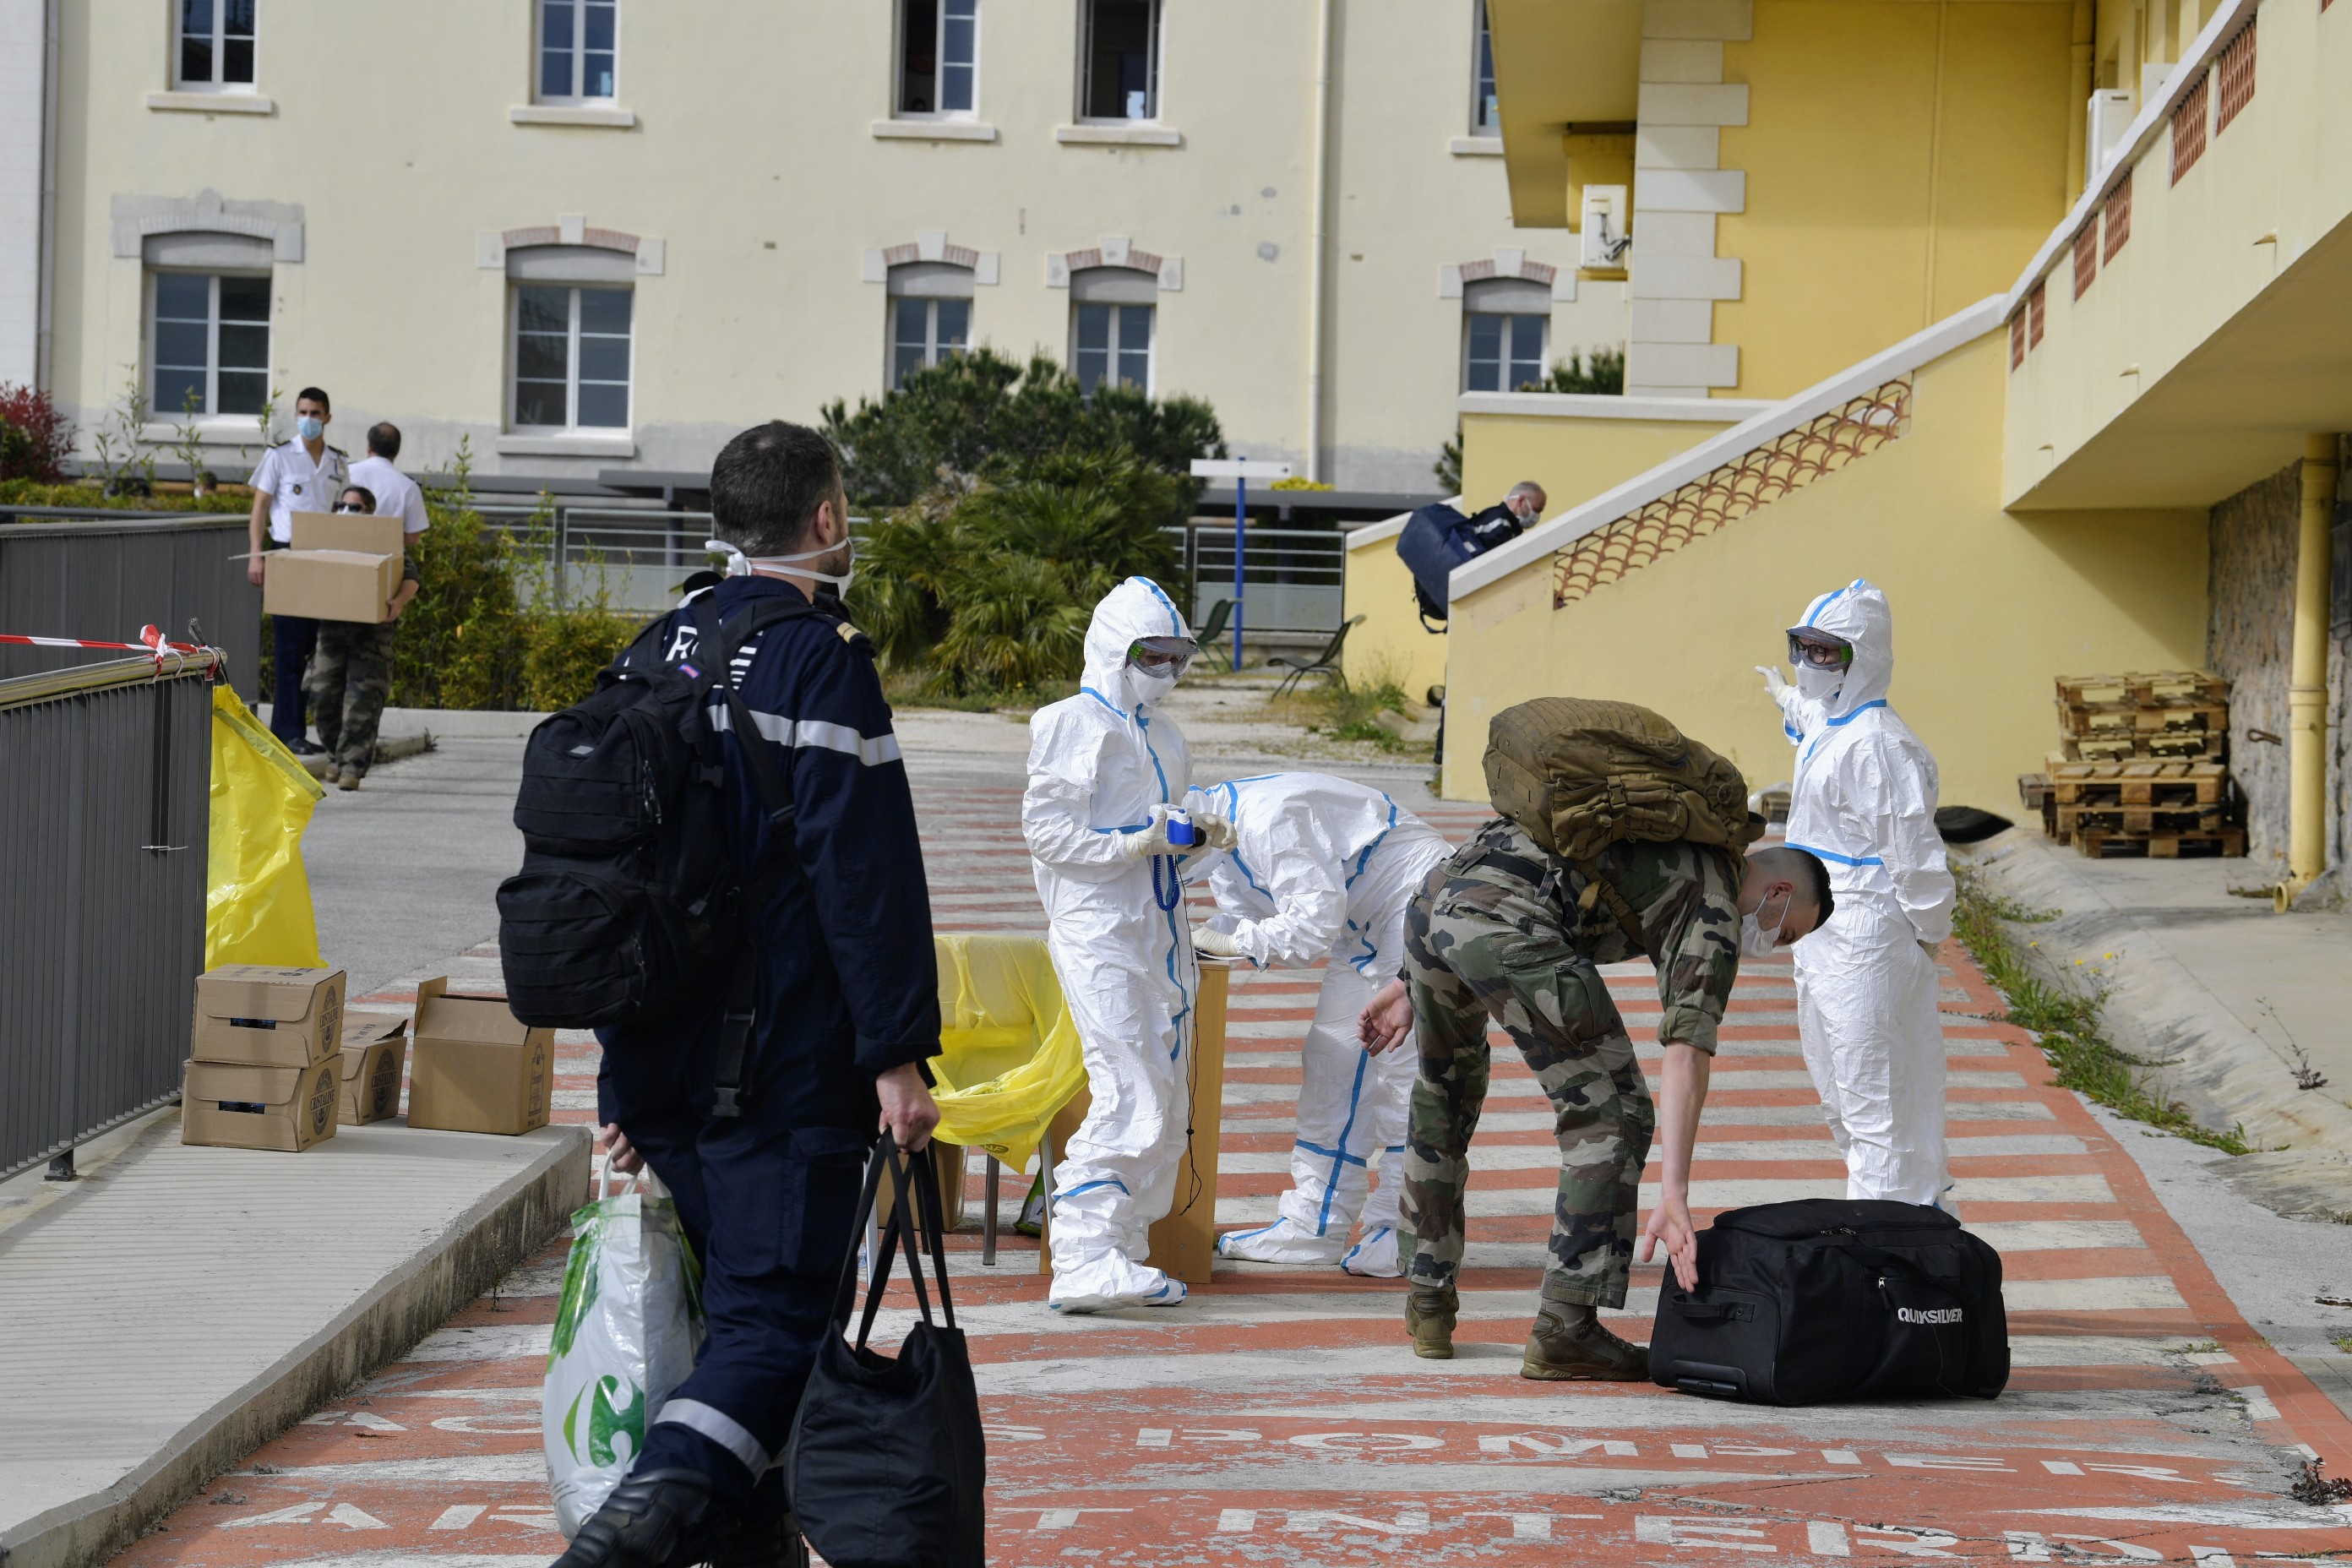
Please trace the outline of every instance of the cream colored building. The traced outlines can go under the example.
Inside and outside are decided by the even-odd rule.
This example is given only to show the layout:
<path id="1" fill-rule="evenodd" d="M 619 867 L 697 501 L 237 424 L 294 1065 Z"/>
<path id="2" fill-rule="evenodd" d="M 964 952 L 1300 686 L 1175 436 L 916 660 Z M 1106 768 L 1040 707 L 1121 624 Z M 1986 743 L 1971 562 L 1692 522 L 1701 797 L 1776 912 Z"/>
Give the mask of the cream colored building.
<path id="1" fill-rule="evenodd" d="M 44 144 L 0 142 L 11 178 L 33 157 L 56 163 L 56 207 L 37 245 L 47 318 L 35 370 L 89 436 L 134 383 L 158 408 L 153 436 L 193 390 L 210 441 L 251 444 L 263 389 L 328 388 L 344 447 L 378 417 L 404 427 L 411 467 L 439 468 L 466 436 L 483 472 L 583 484 L 602 474 L 698 474 L 731 432 L 765 416 L 813 420 L 829 400 L 880 395 L 897 366 L 979 342 L 1211 401 L 1236 453 L 1291 462 L 1345 489 L 1424 492 L 1465 388 L 1507 388 L 1566 352 L 1625 341 L 1624 283 L 1578 279 L 1573 234 L 1515 224 L 1481 46 L 1481 0 L 0 0 L 0 19 L 51 33 L 56 128 Z M 13 288 L 26 264 L 0 247 Z"/>

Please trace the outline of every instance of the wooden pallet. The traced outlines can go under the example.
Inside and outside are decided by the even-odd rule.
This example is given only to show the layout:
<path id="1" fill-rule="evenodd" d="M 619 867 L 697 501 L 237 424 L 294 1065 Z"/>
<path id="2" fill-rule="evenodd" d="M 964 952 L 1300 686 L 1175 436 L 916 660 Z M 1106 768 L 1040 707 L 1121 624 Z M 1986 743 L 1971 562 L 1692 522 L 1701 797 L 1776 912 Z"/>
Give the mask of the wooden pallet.
<path id="1" fill-rule="evenodd" d="M 2182 806 L 2219 805 L 2225 796 L 2228 774 L 2221 763 L 2207 761 L 2138 760 L 2105 762 L 2073 760 L 2052 763 L 2046 786 L 2060 805 Z"/>
<path id="2" fill-rule="evenodd" d="M 2228 752 L 2226 731 L 2178 731 L 2160 734 L 2098 737 L 2064 737 L 2054 761 L 2111 762 L 2148 761 L 2222 761 Z"/>
<path id="3" fill-rule="evenodd" d="M 2074 847 L 2085 857 L 2098 858 L 2235 858 L 2244 856 L 2244 834 L 2242 829 L 2227 828 L 2212 833 L 2168 833 L 2136 834 L 2084 830 L 2072 836 Z"/>
<path id="4" fill-rule="evenodd" d="M 2019 774 L 2018 786 L 2021 801 L 2028 810 L 2039 812 L 2052 800 L 2053 776 L 2051 772 Z"/>
<path id="5" fill-rule="evenodd" d="M 2110 709 L 2060 705 L 2062 733 L 2072 736 L 2105 738 L 2153 736 L 2177 733 L 2227 731 L 2229 705 L 2223 703 Z"/>
<path id="6" fill-rule="evenodd" d="M 2095 832 L 2142 836 L 2158 835 L 2210 835 L 2228 829 L 2225 813 L 2220 805 L 2173 807 L 2106 805 L 2056 805 L 2052 808 L 2054 818 L 2054 837 L 2068 840 L 2082 833 Z"/>
<path id="7" fill-rule="evenodd" d="M 2226 704 L 2230 693 L 2228 681 L 2203 672 L 2179 671 L 2086 677 L 2059 678 L 2055 683 L 2060 706 L 2125 708 L 2196 704 Z"/>

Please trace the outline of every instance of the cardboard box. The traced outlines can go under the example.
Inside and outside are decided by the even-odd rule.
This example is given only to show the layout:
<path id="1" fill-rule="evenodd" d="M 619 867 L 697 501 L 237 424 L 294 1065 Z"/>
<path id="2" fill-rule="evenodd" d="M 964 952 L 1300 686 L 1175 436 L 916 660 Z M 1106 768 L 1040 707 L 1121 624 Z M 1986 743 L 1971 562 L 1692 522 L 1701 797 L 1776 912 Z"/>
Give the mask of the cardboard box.
<path id="1" fill-rule="evenodd" d="M 338 1123 L 340 1066 L 331 1059 L 308 1068 L 252 1066 L 191 1060 L 186 1064 L 183 1104 L 183 1143 L 298 1152 L 334 1136 Z"/>
<path id="2" fill-rule="evenodd" d="M 265 553 L 264 610 L 268 614 L 374 625 L 387 619 L 389 600 L 401 581 L 403 555 L 333 550 L 296 551 L 276 550 Z"/>
<path id="3" fill-rule="evenodd" d="M 204 1062 L 300 1068 L 328 1060 L 339 1049 L 346 979 L 342 970 L 230 964 L 209 972 L 197 978 L 190 1057 Z"/>
<path id="4" fill-rule="evenodd" d="M 418 987 L 408 1114 L 409 1126 L 513 1135 L 547 1124 L 550 1118 L 554 1047 L 552 1029 L 527 1027 L 514 1017 L 504 997 L 450 994 L 446 977 L 425 982 Z"/>
<path id="5" fill-rule="evenodd" d="M 403 1072 L 407 1056 L 407 1018 L 384 1015 L 352 1015 L 343 1028 L 338 1060 L 341 1081 L 339 1119 L 341 1125 L 363 1125 L 393 1117 L 399 1110 Z"/>
<path id="6" fill-rule="evenodd" d="M 294 552 L 341 551 L 372 554 L 401 555 L 406 548 L 403 520 L 397 515 L 341 514 L 298 511 L 291 515 L 291 547 Z"/>

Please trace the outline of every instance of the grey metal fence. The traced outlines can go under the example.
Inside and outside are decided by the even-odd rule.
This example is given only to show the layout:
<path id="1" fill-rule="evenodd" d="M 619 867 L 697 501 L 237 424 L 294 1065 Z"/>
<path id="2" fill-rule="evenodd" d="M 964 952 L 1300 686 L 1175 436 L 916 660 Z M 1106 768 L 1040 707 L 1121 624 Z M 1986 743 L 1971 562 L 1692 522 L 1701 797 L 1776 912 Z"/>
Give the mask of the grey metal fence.
<path id="1" fill-rule="evenodd" d="M 247 521 L 234 514 L 167 514 L 163 516 L 0 522 L 0 634 L 135 642 L 141 626 L 153 623 L 172 640 L 187 640 L 191 618 L 201 624 L 205 641 L 227 652 L 229 679 L 250 697 L 257 673 L 261 593 L 247 577 Z M 69 652 L 38 665 L 43 668 L 80 662 L 88 656 Z M 29 667 L 20 661 L 8 673 L 23 673 Z"/>
<path id="2" fill-rule="evenodd" d="M 193 660 L 162 672 L 145 657 L 27 672 L 43 650 L 10 647 L 0 659 L 0 1178 L 68 1152 L 79 1142 L 177 1097 L 192 1024 L 193 982 L 203 967 L 209 808 L 210 662 Z"/>
<path id="3" fill-rule="evenodd" d="M 1259 525 L 1254 519 L 1246 530 L 1244 554 L 1245 623 L 1248 631 L 1330 633 L 1341 621 L 1345 555 L 1343 532 L 1336 529 L 1289 529 Z M 1217 601 L 1233 599 L 1234 536 L 1232 520 L 1194 518 L 1188 528 L 1167 530 L 1179 542 L 1195 590 L 1191 621 L 1197 626 L 1205 622 Z"/>

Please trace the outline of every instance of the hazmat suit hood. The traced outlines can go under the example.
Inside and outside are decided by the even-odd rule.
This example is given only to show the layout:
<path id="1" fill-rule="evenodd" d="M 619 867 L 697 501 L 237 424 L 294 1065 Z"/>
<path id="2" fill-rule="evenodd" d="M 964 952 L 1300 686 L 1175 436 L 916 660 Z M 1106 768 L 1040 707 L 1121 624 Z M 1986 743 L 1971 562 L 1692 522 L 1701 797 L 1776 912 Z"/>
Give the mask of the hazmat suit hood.
<path id="1" fill-rule="evenodd" d="M 1835 722 L 1872 704 L 1885 702 L 1891 686 L 1893 668 L 1891 615 L 1884 592 L 1865 579 L 1856 579 L 1846 586 L 1814 598 L 1793 630 L 1814 630 L 1846 640 L 1853 647 L 1853 660 L 1836 691 L 1820 705 L 1818 719 Z"/>
<path id="2" fill-rule="evenodd" d="M 1151 637 L 1192 637 L 1191 629 L 1167 593 L 1150 578 L 1131 575 L 1105 595 L 1096 607 L 1085 638 L 1084 686 L 1124 713 L 1133 713 L 1139 706 L 1137 692 L 1130 687 L 1127 651 L 1137 639 Z"/>

